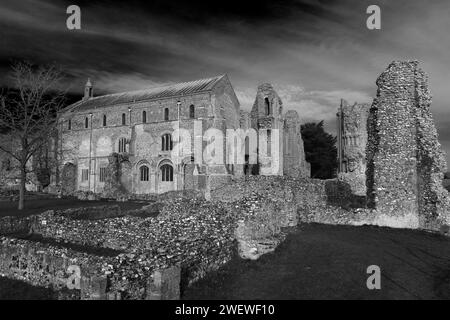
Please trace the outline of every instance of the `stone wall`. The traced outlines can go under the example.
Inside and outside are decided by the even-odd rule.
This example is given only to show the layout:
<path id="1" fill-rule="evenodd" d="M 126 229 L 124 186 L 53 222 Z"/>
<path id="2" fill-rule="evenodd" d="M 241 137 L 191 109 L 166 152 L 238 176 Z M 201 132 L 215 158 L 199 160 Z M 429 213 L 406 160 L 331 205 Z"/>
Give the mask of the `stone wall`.
<path id="1" fill-rule="evenodd" d="M 5 219 L 4 230 L 9 226 L 14 226 L 16 232 L 31 232 L 51 241 L 55 244 L 69 244 L 78 248 L 106 248 L 119 250 L 125 252 L 114 257 L 101 257 L 102 268 L 95 267 L 95 277 L 106 276 L 107 286 L 106 293 L 110 293 L 114 296 L 120 295 L 121 299 L 145 299 L 148 295 L 148 288 L 152 272 L 177 266 L 181 267 L 181 289 L 200 279 L 208 272 L 216 269 L 231 259 L 236 250 L 234 233 L 237 216 L 219 204 L 208 202 L 201 198 L 178 197 L 164 200 L 159 214 L 155 219 L 129 215 L 103 219 L 86 219 L 85 213 L 72 210 L 58 211 L 48 211 L 42 214 L 24 219 L 14 218 Z M 40 248 L 30 252 L 33 257 L 35 252 L 48 253 L 56 252 L 65 256 L 71 261 L 79 261 L 77 252 L 56 250 L 38 242 L 9 239 L 4 248 L 10 247 L 11 241 L 17 241 L 26 248 L 27 253 L 31 247 L 36 246 Z M 42 282 L 28 278 L 20 278 L 20 274 L 14 270 L 9 270 L 9 264 L 5 262 L 0 272 L 10 277 L 27 281 L 34 285 L 46 285 Z M 30 277 L 36 276 L 40 271 L 36 269 L 29 269 Z M 36 266 L 42 259 L 37 256 Z M 45 275 L 54 278 L 52 274 Z M 24 229 L 28 224 L 29 230 Z"/>
<path id="2" fill-rule="evenodd" d="M 284 175 L 295 177 L 310 177 L 310 164 L 306 161 L 303 140 L 301 134 L 301 127 L 300 118 L 297 112 L 290 109 L 284 116 L 284 123 L 283 138 L 284 144 L 283 171 Z"/>
<path id="3" fill-rule="evenodd" d="M 132 100 L 133 93 L 122 94 L 130 97 L 128 102 L 118 103 L 111 98 L 106 106 L 94 107 L 99 97 L 89 98 L 80 104 L 75 104 L 62 112 L 59 128 L 61 170 L 67 162 L 76 167 L 75 185 L 77 190 L 90 191 L 97 193 L 116 194 L 118 188 L 127 193 L 144 194 L 160 194 L 168 191 L 192 188 L 200 190 L 201 186 L 183 165 L 176 163 L 171 151 L 162 149 L 162 135 L 173 134 L 176 129 L 180 128 L 190 133 L 191 137 L 198 136 L 198 132 L 194 132 L 194 121 L 200 121 L 203 126 L 201 134 L 213 126 L 225 133 L 227 128 L 238 128 L 240 115 L 239 102 L 227 76 L 221 76 L 208 91 L 200 91 L 179 96 L 166 96 L 156 99 Z M 173 167 L 173 181 L 166 181 L 162 178 L 161 167 L 166 164 Z M 120 153 L 125 154 L 129 160 L 111 164 L 110 155 Z M 106 168 L 114 174 L 113 185 L 99 173 Z M 140 169 L 143 165 L 149 169 L 148 178 L 140 179 Z M 225 165 L 215 167 L 212 173 L 226 174 Z M 126 150 L 119 150 L 119 142 L 125 138 Z M 88 178 L 83 177 L 81 171 L 89 169 Z M 189 160 L 194 153 L 192 149 L 186 156 Z M 194 118 L 190 113 L 190 106 L 194 106 Z M 120 186 L 114 185 L 116 179 L 120 177 Z M 168 109 L 168 120 L 165 119 L 165 109 Z M 144 110 L 146 114 L 146 120 L 142 119 Z M 217 179 L 210 179 L 211 183 L 215 183 Z M 123 114 L 126 122 L 122 123 Z M 103 122 L 104 116 L 106 121 L 105 126 Z M 88 127 L 84 126 L 87 119 Z M 119 164 L 119 168 L 112 168 Z"/>
<path id="4" fill-rule="evenodd" d="M 36 286 L 46 287 L 51 288 L 56 291 L 68 289 L 68 280 L 72 274 L 68 266 L 75 265 L 80 267 L 81 273 L 80 289 L 72 291 L 72 298 L 83 298 L 87 299 L 94 298 L 95 290 L 93 289 L 95 278 L 100 277 L 106 279 L 106 275 L 102 272 L 104 268 L 115 262 L 114 258 L 102 257 L 79 252 L 69 249 L 31 241 L 0 237 L 0 273 L 4 276 L 24 281 Z M 98 298 L 107 298 L 103 296 Z"/>
<path id="5" fill-rule="evenodd" d="M 265 83 L 258 86 L 257 93 L 250 115 L 251 121 L 251 125 L 258 133 L 262 130 L 271 130 L 272 136 L 271 142 L 267 141 L 267 145 L 258 142 L 258 160 L 259 170 L 261 175 L 283 175 L 283 166 L 284 162 L 283 157 L 284 153 L 283 149 L 284 145 L 283 134 L 284 123 L 283 116 L 283 107 L 282 100 L 274 89 L 272 85 L 268 83 Z M 276 140 L 277 135 L 273 133 L 278 129 L 278 140 Z M 271 150 L 269 151 L 269 144 Z"/>
<path id="6" fill-rule="evenodd" d="M 304 178 L 294 178 L 286 176 L 248 176 L 240 178 L 236 178 L 228 185 L 211 192 L 211 199 L 225 203 L 230 209 L 239 212 L 238 227 L 236 231 L 236 235 L 240 257 L 248 259 L 256 259 L 263 254 L 273 251 L 285 237 L 290 227 L 296 226 L 300 222 L 313 222 L 337 224 L 350 224 L 359 225 L 371 222 L 373 218 L 371 213 L 366 213 L 365 204 L 365 197 L 356 196 L 351 193 L 349 185 L 337 180 L 323 180 Z M 361 216 L 360 212 L 364 212 Z"/>
<path id="7" fill-rule="evenodd" d="M 378 210 L 378 220 L 385 225 L 394 227 L 438 229 L 441 224 L 449 223 L 450 200 L 447 193 L 442 186 L 443 173 L 446 169 L 445 158 L 438 140 L 430 109 L 431 99 L 425 74 L 418 66 L 418 61 L 393 61 L 377 80 L 378 89 L 377 96 L 370 109 L 367 152 L 367 194 L 369 207 Z"/>

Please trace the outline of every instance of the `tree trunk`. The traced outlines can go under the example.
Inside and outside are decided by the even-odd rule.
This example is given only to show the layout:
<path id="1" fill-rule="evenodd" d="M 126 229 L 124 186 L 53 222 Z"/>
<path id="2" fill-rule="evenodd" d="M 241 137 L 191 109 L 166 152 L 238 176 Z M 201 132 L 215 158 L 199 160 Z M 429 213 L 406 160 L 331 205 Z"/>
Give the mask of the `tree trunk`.
<path id="1" fill-rule="evenodd" d="M 18 210 L 22 210 L 24 207 L 25 190 L 26 178 L 26 167 L 22 167 L 21 170 L 20 180 L 19 199 Z"/>

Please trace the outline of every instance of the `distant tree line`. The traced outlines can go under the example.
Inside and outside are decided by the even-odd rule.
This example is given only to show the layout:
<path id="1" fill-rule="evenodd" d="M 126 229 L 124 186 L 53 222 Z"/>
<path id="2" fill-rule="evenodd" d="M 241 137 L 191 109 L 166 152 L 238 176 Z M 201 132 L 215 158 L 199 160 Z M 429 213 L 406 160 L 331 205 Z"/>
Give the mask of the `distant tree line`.
<path id="1" fill-rule="evenodd" d="M 304 147 L 306 160 L 311 164 L 311 178 L 328 179 L 335 177 L 338 164 L 337 161 L 337 151 L 336 144 L 337 138 L 324 131 L 324 122 L 323 120 L 317 123 L 313 122 L 306 123 L 301 126 L 301 133 L 304 143 Z"/>

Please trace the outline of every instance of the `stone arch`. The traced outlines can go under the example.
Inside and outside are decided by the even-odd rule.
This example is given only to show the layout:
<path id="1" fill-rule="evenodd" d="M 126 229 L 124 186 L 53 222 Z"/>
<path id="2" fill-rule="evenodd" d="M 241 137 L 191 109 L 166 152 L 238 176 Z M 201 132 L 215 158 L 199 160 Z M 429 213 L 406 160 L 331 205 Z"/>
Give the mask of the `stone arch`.
<path id="1" fill-rule="evenodd" d="M 71 162 L 67 162 L 63 167 L 61 174 L 61 191 L 63 195 L 67 195 L 72 193 L 76 191 L 77 185 L 77 166 Z"/>
<path id="2" fill-rule="evenodd" d="M 175 185 L 176 187 L 176 178 L 175 169 L 173 164 L 171 160 L 166 158 L 159 161 L 157 168 L 157 175 L 156 173 L 157 179 L 157 192 L 160 193 L 176 190 Z M 163 173 L 166 173 L 161 171 L 167 167 L 165 166 L 170 166 L 172 169 L 172 181 L 168 181 L 167 176 L 163 177 Z"/>
<path id="3" fill-rule="evenodd" d="M 154 162 L 152 160 L 142 159 L 138 161 L 137 161 L 134 166 L 135 166 L 135 169 L 138 169 L 140 166 L 145 165 L 149 166 L 150 169 L 153 169 L 154 167 Z"/>
<path id="4" fill-rule="evenodd" d="M 144 184 L 146 189 L 149 189 L 150 185 L 150 183 L 153 184 L 152 176 L 154 173 L 154 165 L 153 161 L 149 161 L 145 159 L 142 159 L 136 163 L 134 167 L 135 175 L 135 182 L 139 184 Z M 142 167 L 145 167 L 144 166 L 148 168 L 148 180 L 142 180 Z"/>

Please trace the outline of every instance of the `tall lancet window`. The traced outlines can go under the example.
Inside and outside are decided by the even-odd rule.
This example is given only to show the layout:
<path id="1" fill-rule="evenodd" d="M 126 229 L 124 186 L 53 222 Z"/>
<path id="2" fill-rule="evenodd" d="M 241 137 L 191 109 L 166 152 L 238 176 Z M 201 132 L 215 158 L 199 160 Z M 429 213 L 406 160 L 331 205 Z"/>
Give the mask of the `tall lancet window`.
<path id="1" fill-rule="evenodd" d="M 271 108 L 270 104 L 269 99 L 270 98 L 266 97 L 264 98 L 265 110 L 266 115 L 270 115 L 271 113 Z"/>
<path id="2" fill-rule="evenodd" d="M 161 136 L 162 147 L 162 151 L 169 151 L 173 149 L 173 143 L 171 134 L 165 134 Z"/>
<path id="3" fill-rule="evenodd" d="M 127 141 L 126 138 L 120 138 L 119 140 L 118 147 L 118 151 L 119 153 L 123 153 L 127 152 L 126 145 Z"/>
<path id="4" fill-rule="evenodd" d="M 103 115 L 103 126 L 105 127 L 107 123 L 107 120 L 106 115 Z"/>
<path id="5" fill-rule="evenodd" d="M 147 122 L 147 114 L 145 110 L 142 112 L 142 122 L 145 123 Z"/>
<path id="6" fill-rule="evenodd" d="M 164 110 L 164 120 L 167 121 L 169 120 L 169 110 L 170 109 L 166 108 Z"/>
<path id="7" fill-rule="evenodd" d="M 144 165 L 140 167 L 140 181 L 149 181 L 149 167 L 145 165 Z"/>
<path id="8" fill-rule="evenodd" d="M 124 113 L 122 113 L 122 125 L 126 125 L 126 114 Z"/>

